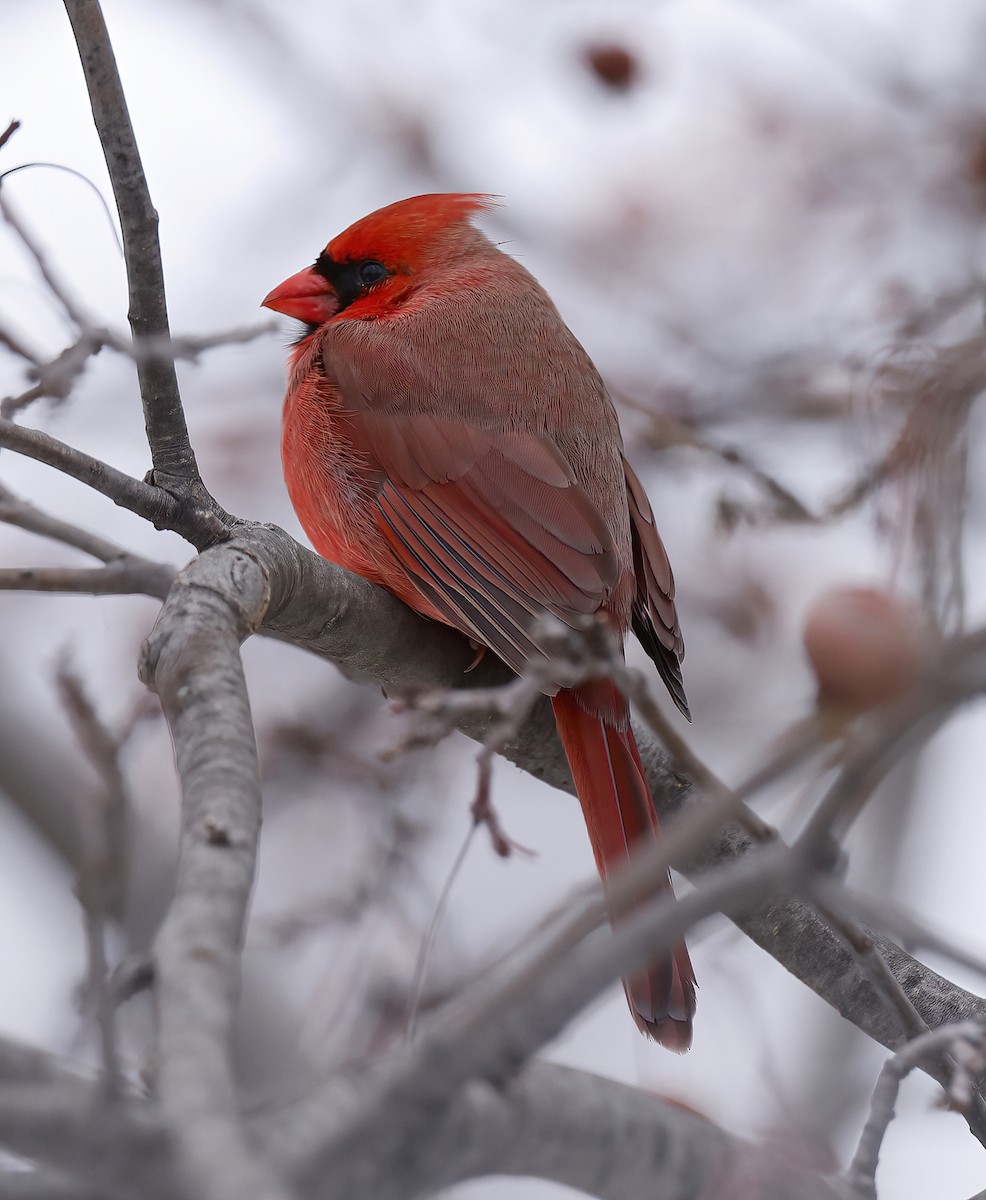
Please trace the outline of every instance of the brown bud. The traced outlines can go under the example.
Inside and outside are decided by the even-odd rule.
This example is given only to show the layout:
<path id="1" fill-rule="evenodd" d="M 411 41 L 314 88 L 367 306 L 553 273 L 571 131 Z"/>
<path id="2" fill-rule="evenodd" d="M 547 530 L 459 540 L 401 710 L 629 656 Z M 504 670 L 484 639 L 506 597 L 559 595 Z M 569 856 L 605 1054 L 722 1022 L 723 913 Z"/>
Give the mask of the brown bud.
<path id="1" fill-rule="evenodd" d="M 628 91 L 637 80 L 639 69 L 638 60 L 624 46 L 614 43 L 594 43 L 585 48 L 584 54 L 585 60 L 591 71 L 602 84 L 616 91 Z"/>
<path id="2" fill-rule="evenodd" d="M 820 595 L 809 609 L 803 632 L 803 643 L 817 681 L 819 705 L 857 712 L 875 708 L 899 698 L 915 687 L 931 661 L 932 639 L 924 617 L 906 602 L 876 588 L 837 588 Z"/>

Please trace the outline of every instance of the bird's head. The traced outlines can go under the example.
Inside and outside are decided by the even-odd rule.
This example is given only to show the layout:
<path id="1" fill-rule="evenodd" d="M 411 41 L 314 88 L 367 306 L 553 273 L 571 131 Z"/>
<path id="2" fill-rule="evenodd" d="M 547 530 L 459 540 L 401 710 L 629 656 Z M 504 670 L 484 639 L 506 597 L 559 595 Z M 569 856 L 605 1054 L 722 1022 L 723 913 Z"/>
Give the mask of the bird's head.
<path id="1" fill-rule="evenodd" d="M 350 315 L 378 315 L 395 305 L 414 284 L 415 277 L 427 274 L 429 268 L 452 261 L 486 239 L 469 225 L 472 216 L 496 202 L 491 196 L 453 193 L 421 195 L 397 202 L 363 217 L 328 243 L 313 264 L 285 280 L 268 294 L 262 305 L 316 327 L 354 305 L 358 306 Z"/>

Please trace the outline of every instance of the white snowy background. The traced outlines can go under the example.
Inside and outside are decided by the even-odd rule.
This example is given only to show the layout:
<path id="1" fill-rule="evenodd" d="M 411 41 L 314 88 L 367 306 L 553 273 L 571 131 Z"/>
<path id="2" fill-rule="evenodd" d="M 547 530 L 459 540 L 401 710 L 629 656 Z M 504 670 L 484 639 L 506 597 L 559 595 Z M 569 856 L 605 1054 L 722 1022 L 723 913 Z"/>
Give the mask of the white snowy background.
<path id="1" fill-rule="evenodd" d="M 799 626 L 809 600 L 829 584 L 871 582 L 916 590 L 903 518 L 893 496 L 823 528 L 767 523 L 724 534 L 714 520 L 721 495 L 754 503 L 760 494 L 742 472 L 694 449 L 648 449 L 645 406 L 694 423 L 717 446 L 736 446 L 812 506 L 824 506 L 887 444 L 872 377 L 897 347 L 908 314 L 970 289 L 946 332 L 962 337 L 977 327 L 986 191 L 986 8 L 972 1 L 512 0 L 224 0 L 103 3 L 160 224 L 173 330 L 201 334 L 262 321 L 258 301 L 358 216 L 402 196 L 445 189 L 497 193 L 504 204 L 483 223 L 542 280 L 620 398 L 632 456 L 646 478 L 678 579 L 694 745 L 725 779 L 740 779 L 788 722 L 810 710 L 813 686 L 799 647 Z M 258 1081 L 293 1041 L 307 1061 L 337 1062 L 358 1037 L 361 980 L 381 971 L 406 986 L 440 891 L 468 828 L 475 748 L 462 739 L 406 763 L 384 764 L 375 792 L 348 759 L 370 763 L 401 738 L 401 719 L 317 661 L 281 646 L 251 643 L 245 651 L 261 737 L 288 721 L 344 728 L 338 755 L 298 777 L 270 751 L 270 798 L 247 964 L 283 1030 L 252 1066 Z M 682 1099 L 734 1132 L 852 1148 L 883 1055 L 725 923 L 691 942 L 700 988 L 694 1050 L 679 1060 L 638 1037 L 618 986 L 551 1047 L 552 1057 Z M 897 898 L 971 948 L 986 946 L 981 917 L 984 716 L 976 710 L 956 721 L 877 803 L 849 844 L 853 881 Z M 26 747 L 72 788 L 91 788 L 52 688 L 55 657 L 67 645 L 107 719 L 120 719 L 140 696 L 135 656 L 157 610 L 150 599 L 80 599 L 0 593 L 0 747 Z M 536 854 L 499 860 L 479 834 L 453 886 L 430 968 L 448 979 L 508 943 L 593 871 L 577 804 L 499 763 L 494 802 L 510 835 Z M 11 806 L 0 803 L 0 1031 L 84 1057 L 90 1044 L 74 1001 L 84 962 L 81 925 L 68 873 Z M 281 524 L 303 540 L 280 479 L 278 426 L 288 328 L 179 366 L 188 421 L 205 480 L 230 512 Z M 0 17 L 0 123 L 21 119 L 0 168 L 37 160 L 73 167 L 111 197 L 68 22 L 56 0 L 5 0 Z M 92 189 L 66 173 L 36 167 L 2 183 L 75 296 L 100 320 L 124 328 L 127 282 L 110 223 Z M 915 1077 L 906 1084 L 878 1175 L 889 1196 L 963 1196 L 983 1186 L 982 1151 L 960 1119 L 934 1109 L 935 1087 Z M 132 366 L 104 350 L 65 406 L 37 405 L 23 418 L 139 477 L 149 466 Z M 190 549 L 60 475 L 3 452 L 0 480 L 37 503 L 158 559 L 182 564 Z M 168 874 L 178 804 L 165 729 L 148 722 L 127 757 L 144 848 L 136 870 Z M 68 333 L 30 261 L 0 226 L 0 318 L 41 353 L 57 354 Z M 973 421 L 964 546 L 968 624 L 984 616 L 982 421 Z M 0 525 L 3 565 L 80 563 L 67 549 Z M 546 1198 L 566 1190 L 539 1182 L 492 1180 L 457 1188 L 457 1197 Z M 627 88 L 608 86 L 590 66 L 590 47 L 624 46 L 635 67 Z M 26 387 L 19 361 L 0 352 L 0 394 Z M 395 815 L 414 851 L 386 878 Z M 796 828 L 799 796 L 779 793 L 764 812 Z M 145 1031 L 136 1001 L 126 1027 L 137 1057 Z M 366 891 L 367 914 L 331 915 Z M 933 963 L 975 991 L 983 981 Z M 287 938 L 285 915 L 312 927 Z"/>

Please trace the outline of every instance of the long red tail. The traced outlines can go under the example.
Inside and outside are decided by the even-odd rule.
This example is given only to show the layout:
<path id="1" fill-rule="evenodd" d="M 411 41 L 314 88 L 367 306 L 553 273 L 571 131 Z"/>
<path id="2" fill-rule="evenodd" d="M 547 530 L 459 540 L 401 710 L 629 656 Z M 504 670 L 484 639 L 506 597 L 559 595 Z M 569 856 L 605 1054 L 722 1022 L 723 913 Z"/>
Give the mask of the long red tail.
<path id="1" fill-rule="evenodd" d="M 555 719 L 583 811 L 599 873 L 605 883 L 607 872 L 625 863 L 638 843 L 659 837 L 659 824 L 629 721 L 627 704 L 612 684 L 601 682 L 559 692 L 552 700 Z M 639 1028 L 669 1049 L 681 1053 L 690 1048 L 695 1004 L 695 979 L 687 949 L 681 941 L 671 957 L 623 980 L 632 1015 Z"/>

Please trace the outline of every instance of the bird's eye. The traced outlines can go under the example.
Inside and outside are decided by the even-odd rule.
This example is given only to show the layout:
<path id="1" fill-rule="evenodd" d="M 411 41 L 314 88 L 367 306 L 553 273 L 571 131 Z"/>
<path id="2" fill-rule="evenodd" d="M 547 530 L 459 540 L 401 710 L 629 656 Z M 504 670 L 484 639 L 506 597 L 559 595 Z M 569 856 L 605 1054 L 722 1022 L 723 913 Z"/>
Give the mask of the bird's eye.
<path id="1" fill-rule="evenodd" d="M 377 261 L 369 260 L 360 264 L 358 271 L 358 278 L 361 285 L 368 286 L 377 282 L 385 278 L 389 273 L 386 267 Z"/>

